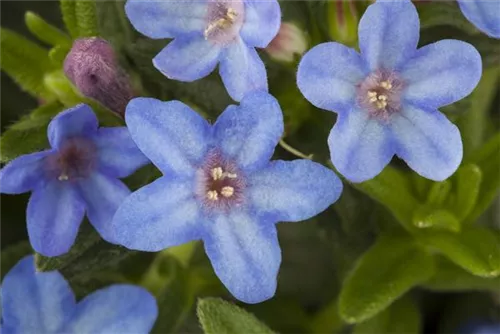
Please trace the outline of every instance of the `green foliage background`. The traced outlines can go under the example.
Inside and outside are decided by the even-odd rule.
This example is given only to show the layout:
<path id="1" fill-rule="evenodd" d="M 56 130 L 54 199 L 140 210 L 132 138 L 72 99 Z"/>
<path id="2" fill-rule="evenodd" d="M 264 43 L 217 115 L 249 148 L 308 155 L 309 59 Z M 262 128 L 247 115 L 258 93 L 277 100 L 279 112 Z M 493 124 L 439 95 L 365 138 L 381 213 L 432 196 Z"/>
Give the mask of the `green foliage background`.
<path id="1" fill-rule="evenodd" d="M 500 319 L 500 208 L 498 198 L 500 182 L 499 82 L 500 44 L 477 31 L 464 17 L 454 2 L 418 3 L 421 22 L 421 46 L 445 38 L 465 40 L 475 45 L 483 56 L 484 71 L 480 84 L 469 97 L 442 110 L 461 128 L 465 155 L 460 169 L 447 181 L 431 182 L 410 171 L 402 162 L 395 160 L 375 179 L 359 184 L 351 184 L 344 180 L 345 190 L 340 200 L 324 213 L 306 222 L 278 225 L 283 257 L 276 298 L 257 305 L 236 305 L 212 297 L 231 298 L 214 273 L 199 243 L 191 243 L 157 253 L 139 253 L 105 243 L 87 222 L 82 225 L 76 244 L 68 254 L 55 258 L 36 257 L 39 271 L 60 270 L 80 297 L 106 285 L 118 282 L 141 284 L 156 295 L 160 310 L 154 333 L 392 333 L 447 333 L 456 331 L 459 323 L 471 318 Z M 164 100 L 177 99 L 189 104 L 210 120 L 232 103 L 216 74 L 190 84 L 168 80 L 152 66 L 151 59 L 168 41 L 150 40 L 133 30 L 123 13 L 123 1 L 64 1 L 3 2 L 1 40 L 2 96 L 1 103 L 2 136 L 0 160 L 4 164 L 17 156 L 47 148 L 46 127 L 51 118 L 62 110 L 81 102 L 90 103 L 104 125 L 119 125 L 122 121 L 104 107 L 84 97 L 71 85 L 62 72 L 62 62 L 74 38 L 98 35 L 110 41 L 120 56 L 122 64 L 143 94 Z M 302 97 L 295 85 L 295 64 L 277 63 L 261 52 L 268 69 L 270 91 L 280 101 L 286 120 L 286 141 L 318 162 L 329 165 L 326 138 L 335 120 L 334 114 L 316 109 Z M 344 29 L 334 20 L 337 7 L 329 1 L 281 1 L 283 20 L 297 23 L 307 35 L 310 46 L 333 39 L 355 46 L 357 21 L 369 3 L 356 1 L 357 16 L 349 11 Z M 2 197 L 1 220 L 2 276 L 23 256 L 32 251 L 27 241 L 25 211 L 28 195 Z M 158 171 L 150 164 L 126 180 L 133 190 L 158 178 Z M 275 158 L 292 159 L 296 157 L 278 147 Z"/>

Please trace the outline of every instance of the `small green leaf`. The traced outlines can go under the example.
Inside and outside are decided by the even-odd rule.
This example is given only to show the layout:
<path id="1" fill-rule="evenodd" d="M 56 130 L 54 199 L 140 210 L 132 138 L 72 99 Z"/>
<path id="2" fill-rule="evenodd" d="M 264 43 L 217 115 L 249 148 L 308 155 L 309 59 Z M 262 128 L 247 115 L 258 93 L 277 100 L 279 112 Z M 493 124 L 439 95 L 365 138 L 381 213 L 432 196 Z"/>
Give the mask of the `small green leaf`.
<path id="1" fill-rule="evenodd" d="M 500 284 L 500 276 L 494 277 L 478 277 L 466 271 L 452 262 L 443 257 L 439 257 L 436 273 L 432 276 L 430 280 L 425 283 L 424 287 L 431 290 L 440 291 L 454 291 L 458 292 L 469 291 L 498 291 Z"/>
<path id="2" fill-rule="evenodd" d="M 2 278 L 9 272 L 11 268 L 17 264 L 17 262 L 26 256 L 33 253 L 30 243 L 27 241 L 22 241 L 18 243 L 7 247 L 1 251 L 1 269 L 0 273 Z"/>
<path id="3" fill-rule="evenodd" d="M 69 53 L 70 49 L 70 47 L 66 45 L 58 45 L 60 46 L 56 46 L 49 51 L 49 57 L 52 63 L 58 67 L 62 67 L 67 54 Z"/>
<path id="4" fill-rule="evenodd" d="M 97 22 L 96 8 L 96 4 L 95 0 L 74 0 L 75 4 L 75 13 L 79 35 L 78 37 L 92 37 L 98 35 Z"/>
<path id="5" fill-rule="evenodd" d="M 339 313 L 344 320 L 350 323 L 357 323 L 367 320 L 383 310 L 413 287 L 429 279 L 434 271 L 434 264 L 433 257 L 416 245 L 410 237 L 401 235 L 382 235 L 379 239 L 357 262 L 352 272 L 346 279 L 339 298 Z"/>
<path id="6" fill-rule="evenodd" d="M 197 314 L 205 334 L 235 334 L 248 333 L 271 334 L 273 333 L 268 327 L 260 322 L 256 317 L 239 307 L 223 300 L 214 298 L 207 298 L 198 300 Z"/>
<path id="7" fill-rule="evenodd" d="M 459 168 L 456 174 L 456 199 L 453 208 L 455 214 L 460 221 L 464 220 L 471 212 L 476 204 L 480 189 L 482 178 L 482 173 L 479 167 L 473 164 L 468 164 Z"/>
<path id="8" fill-rule="evenodd" d="M 125 0 L 110 0 L 108 1 L 96 1 L 96 8 L 99 36 L 100 36 L 110 42 L 115 48 L 119 50 L 124 46 L 129 45 L 132 41 L 132 27 L 125 13 Z M 113 16 L 113 20 L 108 19 Z"/>
<path id="9" fill-rule="evenodd" d="M 64 45 L 71 45 L 71 41 L 70 37 L 60 30 L 52 25 L 48 23 L 42 18 L 36 14 L 29 11 L 25 13 L 25 22 L 28 28 L 32 34 L 42 41 L 48 44 L 53 46 Z"/>
<path id="10" fill-rule="evenodd" d="M 430 231 L 419 235 L 420 240 L 425 244 L 439 251 L 445 256 L 458 265 L 475 275 L 485 277 L 494 277 L 500 275 L 500 239 L 493 230 L 477 227 L 475 228 L 463 229 L 460 234 L 436 231 Z"/>
<path id="11" fill-rule="evenodd" d="M 431 187 L 428 194 L 426 202 L 430 205 L 434 207 L 441 207 L 447 198 L 450 193 L 452 185 L 450 180 L 446 180 L 441 182 L 434 182 Z"/>
<path id="12" fill-rule="evenodd" d="M 430 210 L 426 207 L 422 207 L 422 208 L 416 211 L 413 218 L 413 222 L 415 226 L 421 229 L 427 229 L 427 228 L 448 230 L 454 232 L 459 232 L 461 228 L 460 222 L 453 214 L 448 211 L 443 209 L 435 210 Z"/>
<path id="13" fill-rule="evenodd" d="M 353 334 L 371 334 L 375 333 L 392 334 L 416 334 L 420 333 L 421 324 L 420 313 L 411 297 L 407 295 L 393 303 L 391 306 L 376 316 L 364 322 L 357 324 L 353 330 Z"/>
<path id="14" fill-rule="evenodd" d="M 60 6 L 63 20 L 68 31 L 73 38 L 79 38 L 79 30 L 77 22 L 76 13 L 75 9 L 77 0 L 60 0 Z"/>

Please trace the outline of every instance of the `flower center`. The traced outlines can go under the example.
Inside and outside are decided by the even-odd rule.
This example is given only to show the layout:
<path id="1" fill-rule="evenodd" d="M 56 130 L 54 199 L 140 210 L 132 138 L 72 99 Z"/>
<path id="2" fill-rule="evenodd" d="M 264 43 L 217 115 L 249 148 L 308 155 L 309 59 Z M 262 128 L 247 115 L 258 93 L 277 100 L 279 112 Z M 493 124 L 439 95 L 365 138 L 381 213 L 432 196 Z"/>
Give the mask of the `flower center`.
<path id="1" fill-rule="evenodd" d="M 386 120 L 394 113 L 398 112 L 401 108 L 401 93 L 404 87 L 404 82 L 399 78 L 395 72 L 387 70 L 377 70 L 366 77 L 357 87 L 357 99 L 358 105 L 372 116 Z"/>
<path id="2" fill-rule="evenodd" d="M 204 38 L 218 44 L 227 44 L 233 41 L 237 37 L 243 23 L 244 17 L 244 3 L 240 0 L 209 0 L 208 14 L 206 19 L 207 23 L 204 32 Z"/>
<path id="3" fill-rule="evenodd" d="M 198 171 L 197 194 L 206 208 L 228 209 L 234 205 L 242 204 L 243 199 L 243 191 L 245 187 L 245 183 L 243 175 L 238 170 L 235 164 L 223 158 L 221 154 L 216 150 L 212 150 L 208 155 L 203 165 Z"/>
<path id="4" fill-rule="evenodd" d="M 60 181 L 66 181 L 88 177 L 94 168 L 96 159 L 96 149 L 94 144 L 90 140 L 83 138 L 73 138 L 67 140 L 57 152 L 46 159 L 45 167 L 49 177 L 57 178 Z"/>

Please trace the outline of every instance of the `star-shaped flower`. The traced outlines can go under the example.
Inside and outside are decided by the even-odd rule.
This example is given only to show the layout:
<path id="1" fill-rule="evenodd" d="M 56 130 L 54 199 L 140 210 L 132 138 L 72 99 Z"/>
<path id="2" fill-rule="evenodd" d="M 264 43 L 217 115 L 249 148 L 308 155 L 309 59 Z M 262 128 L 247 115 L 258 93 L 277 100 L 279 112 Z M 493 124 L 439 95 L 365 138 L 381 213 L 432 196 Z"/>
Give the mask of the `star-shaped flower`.
<path id="1" fill-rule="evenodd" d="M 281 255 L 275 224 L 280 221 L 298 221 L 307 219 L 323 211 L 339 197 L 343 186 L 333 171 L 309 160 L 281 161 L 269 161 L 283 132 L 283 117 L 277 101 L 267 93 L 257 92 L 243 98 L 239 106 L 229 106 L 212 126 L 187 106 L 177 101 L 163 102 L 150 98 L 135 98 L 129 104 L 126 111 L 126 121 L 132 136 L 138 146 L 165 175 L 130 195 L 120 207 L 106 233 L 112 241 L 132 249 L 147 251 L 156 251 L 202 238 L 207 253 L 218 276 L 234 296 L 247 303 L 256 303 L 274 296 Z"/>
<path id="2" fill-rule="evenodd" d="M 495 38 L 500 38 L 500 2 L 497 0 L 457 0 L 461 10 L 465 17 L 479 29 L 489 36 Z"/>
<path id="3" fill-rule="evenodd" d="M 27 224 L 29 237 L 32 247 L 38 252 L 47 256 L 56 256 L 66 253 L 74 242 L 81 222 L 86 211 L 91 224 L 99 231 L 111 220 L 117 208 L 130 192 L 126 186 L 117 179 L 128 176 L 148 161 L 133 142 L 126 127 L 98 128 L 98 120 L 89 106 L 81 104 L 57 115 L 48 126 L 48 138 L 52 149 L 22 156 L 7 164 L 0 172 L 0 193 L 17 194 L 33 191 L 27 207 Z"/>
<path id="4" fill-rule="evenodd" d="M 360 22 L 358 29 L 361 55 L 354 50 L 334 42 L 320 44 L 309 51 L 302 59 L 298 71 L 298 86 L 306 98 L 317 107 L 338 113 L 338 118 L 328 140 L 333 165 L 348 179 L 357 183 L 367 180 L 379 174 L 395 155 L 403 159 L 411 168 L 424 177 L 438 181 L 446 179 L 458 168 L 462 158 L 462 144 L 458 128 L 439 112 L 438 108 L 452 103 L 468 95 L 476 86 L 481 76 L 481 57 L 474 47 L 464 42 L 455 40 L 444 40 L 416 49 L 419 38 L 419 19 L 414 5 L 408 0 L 380 1 L 368 7 Z"/>
<path id="5" fill-rule="evenodd" d="M 153 60 L 154 66 L 169 78 L 189 82 L 205 77 L 220 63 L 219 71 L 230 97 L 239 102 L 246 93 L 256 90 L 263 90 L 267 91 L 268 87 L 265 67 L 254 47 L 265 48 L 277 34 L 280 26 L 281 16 L 279 4 L 274 0 L 128 0 L 125 7 L 126 13 L 133 26 L 141 33 L 151 38 L 175 38 Z"/>
<path id="6" fill-rule="evenodd" d="M 46 272 L 36 272 L 33 256 L 28 256 L 17 263 L 7 274 L 4 278 L 1 289 L 2 317 L 0 333 L 6 334 L 23 333 L 41 333 L 45 334 L 58 333 L 73 334 L 82 333 L 106 334 L 113 333 L 149 333 L 156 319 L 158 311 L 154 297 L 144 289 L 136 286 L 122 284 L 110 286 L 92 293 L 77 303 L 74 295 L 68 283 L 58 271 Z"/>

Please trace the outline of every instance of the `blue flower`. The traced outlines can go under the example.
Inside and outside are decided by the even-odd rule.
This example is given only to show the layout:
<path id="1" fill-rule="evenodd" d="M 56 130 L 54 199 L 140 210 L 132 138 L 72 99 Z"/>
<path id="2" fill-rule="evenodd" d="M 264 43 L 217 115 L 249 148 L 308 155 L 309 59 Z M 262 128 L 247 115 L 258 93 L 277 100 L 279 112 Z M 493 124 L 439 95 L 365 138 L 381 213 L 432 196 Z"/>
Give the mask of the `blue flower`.
<path id="1" fill-rule="evenodd" d="M 0 193 L 17 194 L 33 191 L 27 207 L 27 224 L 29 237 L 32 247 L 38 252 L 47 256 L 56 256 L 66 253 L 74 242 L 81 222 L 86 212 L 91 223 L 99 231 L 111 220 L 117 208 L 130 192 L 126 186 L 118 179 L 129 175 L 148 161 L 133 142 L 126 127 L 98 128 L 98 120 L 89 106 L 81 104 L 57 115 L 48 126 L 48 138 L 52 149 L 22 156 L 12 161 L 0 171 Z"/>
<path id="2" fill-rule="evenodd" d="M 216 65 L 220 63 L 219 71 L 229 95 L 238 102 L 248 92 L 268 89 L 266 70 L 254 47 L 265 48 L 277 34 L 280 26 L 281 18 L 280 8 L 277 0 L 168 0 L 164 1 L 152 0 L 128 0 L 125 7 L 126 13 L 133 26 L 140 32 L 151 38 L 174 38 L 174 40 L 153 59 L 154 66 L 169 78 L 189 82 L 205 77 L 215 69 Z"/>
<path id="3" fill-rule="evenodd" d="M 491 322 L 484 319 L 476 319 L 471 321 L 470 321 L 465 325 L 459 329 L 458 333 L 461 334 L 496 334 L 500 333 L 500 324 Z"/>
<path id="4" fill-rule="evenodd" d="M 500 3 L 496 0 L 457 0 L 461 10 L 465 17 L 479 29 L 489 36 L 496 38 L 500 38 Z"/>
<path id="5" fill-rule="evenodd" d="M 1 333 L 6 334 L 22 333 L 26 334 L 75 333 L 128 333 L 132 334 L 147 333 L 151 330 L 158 313 L 156 302 L 153 296 L 144 289 L 136 286 L 121 284 L 113 285 L 95 292 L 76 303 L 74 295 L 68 283 L 58 271 L 46 272 L 36 272 L 33 256 L 28 256 L 17 263 L 12 270 L 8 272 L 3 281 L 1 291 L 2 312 Z"/>
<path id="6" fill-rule="evenodd" d="M 320 44 L 307 52 L 299 65 L 297 82 L 300 90 L 309 101 L 317 107 L 338 113 L 337 121 L 330 134 L 328 141 L 333 164 L 346 178 L 354 182 L 361 182 L 375 177 L 391 160 L 394 154 L 403 159 L 411 168 L 424 177 L 438 181 L 446 179 L 458 168 L 462 158 L 462 144 L 458 128 L 441 113 L 438 108 L 452 103 L 468 95 L 476 86 L 481 76 L 482 65 L 480 55 L 474 47 L 464 42 L 455 40 L 443 40 L 417 49 L 419 37 L 419 19 L 414 5 L 408 0 L 395 1 L 379 1 L 368 8 L 360 21 L 358 29 L 361 55 L 354 50 L 334 42 Z"/>
<path id="7" fill-rule="evenodd" d="M 338 198 L 343 186 L 333 171 L 309 160 L 281 161 L 269 161 L 283 132 L 283 116 L 276 100 L 265 92 L 256 92 L 242 99 L 240 106 L 229 106 L 212 126 L 187 106 L 177 101 L 163 102 L 150 98 L 135 98 L 129 104 L 126 111 L 126 121 L 132 136 L 138 146 L 165 175 L 135 192 L 125 200 L 118 210 L 107 232 L 109 238 L 126 247 L 144 251 L 157 251 L 201 238 L 217 275 L 235 297 L 247 303 L 256 303 L 274 296 L 281 255 L 275 223 L 279 221 L 298 221 L 307 219 L 324 210 Z"/>

